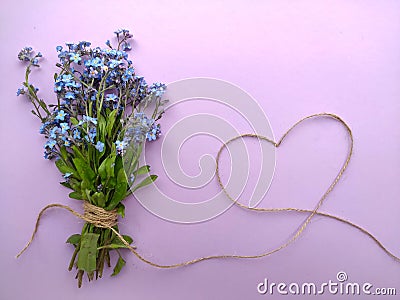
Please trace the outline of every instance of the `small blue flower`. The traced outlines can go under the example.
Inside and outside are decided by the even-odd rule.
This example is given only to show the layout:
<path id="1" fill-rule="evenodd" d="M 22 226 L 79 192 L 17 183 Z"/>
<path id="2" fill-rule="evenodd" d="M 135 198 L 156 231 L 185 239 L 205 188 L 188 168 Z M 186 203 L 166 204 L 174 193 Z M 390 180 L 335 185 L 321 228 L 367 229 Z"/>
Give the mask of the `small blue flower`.
<path id="1" fill-rule="evenodd" d="M 126 74 L 121 75 L 123 76 L 121 77 L 124 82 L 130 81 L 129 80 L 131 77 L 132 79 L 132 76 L 125 73 Z"/>
<path id="2" fill-rule="evenodd" d="M 62 139 L 64 142 L 64 146 L 69 147 L 70 147 L 71 144 L 70 141 L 67 136 L 63 136 Z"/>
<path id="3" fill-rule="evenodd" d="M 155 134 L 154 130 L 151 131 L 146 134 L 146 139 L 147 137 L 148 141 L 152 141 L 156 140 L 157 136 L 156 138 L 156 132 Z"/>
<path id="4" fill-rule="evenodd" d="M 94 68 L 101 67 L 103 65 L 103 61 L 98 57 L 95 57 L 95 58 L 88 60 L 86 60 L 84 64 L 85 64 L 86 67 L 90 67 L 91 66 L 96 67 Z"/>
<path id="5" fill-rule="evenodd" d="M 88 142 L 93 143 L 94 143 L 95 138 L 97 134 L 96 128 L 90 128 L 88 135 L 85 135 L 85 138 Z"/>
<path id="6" fill-rule="evenodd" d="M 104 143 L 103 143 L 99 141 L 98 141 L 96 145 L 95 144 L 95 148 L 100 152 L 103 152 L 104 148 Z"/>
<path id="7" fill-rule="evenodd" d="M 45 132 L 47 126 L 50 124 L 50 123 L 46 121 L 47 122 L 44 122 L 41 126 L 39 130 L 40 134 L 45 134 L 46 130 Z"/>
<path id="8" fill-rule="evenodd" d="M 106 55 L 107 53 L 109 57 L 112 58 L 117 56 L 117 50 L 113 49 L 106 49 Z"/>
<path id="9" fill-rule="evenodd" d="M 63 48 L 62 46 L 57 46 L 56 49 L 57 52 L 61 52 Z"/>
<path id="10" fill-rule="evenodd" d="M 48 148 L 53 149 L 56 144 L 56 141 L 53 139 L 49 139 L 46 143 L 44 147 L 44 148 Z"/>
<path id="11" fill-rule="evenodd" d="M 113 94 L 109 94 L 106 96 L 106 100 L 109 101 L 116 101 L 118 100 L 118 96 L 112 93 Z"/>
<path id="12" fill-rule="evenodd" d="M 70 127 L 68 124 L 69 123 L 60 123 L 61 131 L 62 134 L 65 134 Z"/>
<path id="13" fill-rule="evenodd" d="M 66 179 L 70 177 L 70 176 L 74 174 L 72 173 L 66 172 L 68 173 L 66 173 L 62 176 Z"/>
<path id="14" fill-rule="evenodd" d="M 45 152 L 44 150 L 44 154 L 43 156 L 45 159 L 49 159 L 53 158 L 53 153 L 50 149 L 46 148 Z"/>
<path id="15" fill-rule="evenodd" d="M 70 52 L 75 51 L 77 50 L 78 46 L 77 44 L 71 43 L 66 43 L 65 42 L 66 46 L 68 46 Z"/>
<path id="16" fill-rule="evenodd" d="M 81 125 L 86 122 L 90 122 L 94 124 L 95 125 L 97 125 L 97 119 L 95 118 L 90 117 L 85 115 L 83 115 L 83 117 L 81 121 L 80 121 L 78 125 Z"/>
<path id="17" fill-rule="evenodd" d="M 115 31 L 114 32 L 118 37 L 119 35 L 119 34 L 123 33 L 123 29 L 118 29 Z"/>
<path id="18" fill-rule="evenodd" d="M 97 77 L 99 73 L 96 69 L 92 68 L 90 68 L 89 75 L 90 78 L 95 78 Z"/>
<path id="19" fill-rule="evenodd" d="M 74 81 L 73 80 L 70 84 L 71 87 L 76 88 L 80 88 L 82 86 L 81 83 Z"/>
<path id="20" fill-rule="evenodd" d="M 118 139 L 115 143 L 117 152 L 118 154 L 122 155 L 123 151 L 127 145 L 128 144 L 124 141 L 119 141 Z"/>
<path id="21" fill-rule="evenodd" d="M 89 135 L 93 137 L 94 138 L 96 136 L 97 132 L 96 128 L 90 128 L 89 133 Z"/>
<path id="22" fill-rule="evenodd" d="M 49 134 L 50 132 L 50 136 L 52 139 L 56 139 L 57 137 L 57 133 L 60 133 L 60 128 L 58 127 L 54 127 L 50 130 Z"/>
<path id="23" fill-rule="evenodd" d="M 69 91 L 65 94 L 64 98 L 65 96 L 65 98 L 70 100 L 75 99 L 75 94 L 73 92 Z"/>
<path id="24" fill-rule="evenodd" d="M 111 68 L 115 68 L 121 64 L 122 62 L 118 60 L 112 59 L 111 61 L 110 59 L 108 66 Z"/>
<path id="25" fill-rule="evenodd" d="M 113 109 L 117 109 L 119 106 L 118 102 L 114 102 L 113 105 Z"/>
<path id="26" fill-rule="evenodd" d="M 155 94 L 155 96 L 160 97 L 165 93 L 166 86 L 164 85 L 166 84 L 158 83 L 153 83 L 149 88 L 151 93 Z"/>
<path id="27" fill-rule="evenodd" d="M 56 80 L 54 87 L 54 90 L 57 94 L 57 92 L 61 92 L 64 87 L 65 84 L 62 81 L 61 77 L 58 77 Z"/>
<path id="28" fill-rule="evenodd" d="M 68 54 L 70 52 L 64 51 L 60 51 L 58 55 L 58 59 L 59 58 L 61 62 L 65 62 Z"/>
<path id="29" fill-rule="evenodd" d="M 68 83 L 72 81 L 73 80 L 73 76 L 70 74 L 66 75 L 62 75 L 62 76 L 61 80 L 65 83 Z"/>
<path id="30" fill-rule="evenodd" d="M 22 94 L 25 94 L 25 90 L 22 88 L 18 88 L 17 92 L 16 93 L 17 97 L 18 96 Z"/>
<path id="31" fill-rule="evenodd" d="M 150 130 L 146 133 L 146 137 L 148 141 L 153 141 L 157 139 L 160 136 L 161 132 L 160 126 L 159 124 L 155 125 L 154 122 L 151 126 Z"/>
<path id="32" fill-rule="evenodd" d="M 22 61 L 30 61 L 32 57 L 33 53 L 32 55 L 33 50 L 32 47 L 25 47 L 19 52 L 18 57 L 18 59 Z"/>
<path id="33" fill-rule="evenodd" d="M 134 68 L 130 67 L 131 68 L 127 68 L 125 72 L 127 75 L 131 75 L 131 77 L 134 73 Z"/>
<path id="34" fill-rule="evenodd" d="M 62 110 L 60 110 L 57 115 L 55 119 L 59 120 L 64 121 L 64 118 L 68 115 Z"/>
<path id="35" fill-rule="evenodd" d="M 130 179 L 130 184 L 132 184 L 134 182 L 135 178 L 134 174 L 132 173 L 130 176 L 129 181 Z"/>
<path id="36" fill-rule="evenodd" d="M 97 125 L 97 119 L 95 118 L 88 117 L 88 121 L 89 121 L 95 125 Z"/>
<path id="37" fill-rule="evenodd" d="M 90 47 L 91 45 L 91 43 L 87 41 L 80 41 L 78 46 L 82 48 L 82 49 L 86 47 Z"/>
<path id="38" fill-rule="evenodd" d="M 117 58 L 120 59 L 122 58 L 127 59 L 128 55 L 125 51 L 117 51 Z"/>
<path id="39" fill-rule="evenodd" d="M 77 140 L 81 139 L 81 134 L 79 130 L 75 128 L 73 131 L 73 138 Z"/>
<path id="40" fill-rule="evenodd" d="M 82 41 L 78 43 L 78 48 L 82 50 L 84 50 L 85 47 L 90 47 L 91 43 L 90 42 Z"/>
<path id="41" fill-rule="evenodd" d="M 125 42 L 122 47 L 122 48 L 124 51 L 128 51 L 132 49 L 131 45 L 127 42 Z"/>

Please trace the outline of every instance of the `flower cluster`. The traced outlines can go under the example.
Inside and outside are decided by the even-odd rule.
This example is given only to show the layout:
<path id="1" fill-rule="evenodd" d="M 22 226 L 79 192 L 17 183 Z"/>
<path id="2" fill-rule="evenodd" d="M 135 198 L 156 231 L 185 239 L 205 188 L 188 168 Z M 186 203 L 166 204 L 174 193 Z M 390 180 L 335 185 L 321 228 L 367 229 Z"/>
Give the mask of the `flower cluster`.
<path id="1" fill-rule="evenodd" d="M 18 59 L 22 61 L 28 61 L 32 63 L 32 65 L 39 67 L 38 60 L 41 56 L 42 58 L 42 54 L 39 52 L 35 55 L 34 55 L 32 47 L 24 47 L 20 52 L 18 55 Z"/>
<path id="2" fill-rule="evenodd" d="M 90 48 L 91 42 L 83 41 L 76 43 L 66 43 L 65 47 L 57 45 L 56 50 L 58 54 L 60 73 L 55 75 L 54 91 L 57 96 L 58 105 L 48 105 L 55 108 L 50 112 L 46 106 L 39 103 L 35 114 L 40 116 L 42 123 L 40 130 L 48 139 L 45 145 L 44 157 L 50 159 L 59 156 L 61 147 L 70 148 L 74 145 L 81 147 L 91 146 L 101 153 L 105 150 L 105 142 L 97 133 L 97 117 L 100 115 L 104 117 L 110 115 L 112 111 L 117 110 L 115 117 L 124 124 L 130 118 L 136 119 L 143 118 L 141 122 L 135 122 L 135 141 L 141 140 L 143 135 L 150 141 L 156 140 L 160 134 L 160 125 L 155 123 L 160 119 L 163 111 L 158 111 L 164 103 L 160 100 L 165 91 L 165 85 L 160 83 L 148 85 L 144 78 L 136 74 L 132 61 L 128 59 L 128 51 L 132 49 L 128 40 L 132 37 L 128 30 L 122 29 L 115 32 L 118 44 L 117 48 L 113 48 L 110 41 L 106 41 L 107 48 Z M 21 60 L 29 62 L 28 69 L 30 73 L 30 66 L 39 66 L 38 59 L 43 56 L 39 53 L 34 54 L 32 47 L 24 47 L 17 57 Z M 156 109 L 152 118 L 148 118 L 142 111 L 151 103 L 155 103 Z M 114 144 L 116 152 L 122 156 L 125 142 L 117 140 Z M 26 82 L 22 88 L 18 89 L 17 95 L 25 94 L 30 83 Z M 43 118 L 39 108 L 46 108 L 47 116 Z M 36 92 L 29 96 L 39 100 L 36 93 L 38 89 L 32 88 Z M 119 127 L 118 136 L 123 134 L 123 128 Z"/>

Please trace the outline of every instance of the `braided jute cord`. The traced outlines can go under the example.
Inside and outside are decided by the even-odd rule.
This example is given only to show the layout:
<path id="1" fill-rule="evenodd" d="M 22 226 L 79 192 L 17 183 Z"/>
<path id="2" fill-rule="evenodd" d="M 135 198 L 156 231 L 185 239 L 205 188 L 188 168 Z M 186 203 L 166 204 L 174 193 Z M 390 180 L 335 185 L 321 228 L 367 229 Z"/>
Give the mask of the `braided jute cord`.
<path id="1" fill-rule="evenodd" d="M 202 261 L 213 259 L 224 259 L 228 258 L 243 259 L 254 259 L 268 256 L 285 248 L 299 238 L 311 221 L 314 216 L 317 215 L 336 220 L 351 226 L 368 236 L 386 253 L 395 260 L 400 262 L 400 258 L 388 250 L 372 233 L 358 225 L 350 221 L 337 216 L 319 211 L 320 208 L 325 200 L 339 182 L 348 166 L 352 156 L 354 141 L 352 132 L 349 126 L 339 116 L 329 113 L 318 113 L 303 118 L 290 127 L 277 142 L 267 137 L 256 134 L 244 134 L 234 137 L 223 144 L 219 150 L 216 157 L 216 176 L 219 186 L 228 198 L 235 204 L 242 208 L 259 212 L 270 212 L 274 213 L 283 212 L 289 212 L 309 214 L 293 236 L 276 248 L 256 255 L 214 255 L 197 258 L 189 261 L 174 264 L 164 265 L 156 263 L 145 258 L 140 254 L 113 228 L 117 223 L 117 215 L 116 211 L 108 211 L 90 204 L 84 201 L 84 215 L 80 214 L 71 208 L 61 204 L 50 204 L 43 208 L 39 213 L 33 233 L 28 243 L 17 256 L 17 258 L 27 249 L 32 242 L 38 229 L 40 219 L 45 211 L 50 208 L 55 207 L 62 208 L 67 210 L 77 217 L 98 227 L 107 228 L 113 231 L 127 248 L 138 258 L 142 261 L 152 266 L 159 268 L 175 268 L 190 265 Z M 238 139 L 247 137 L 254 138 L 268 142 L 278 148 L 290 132 L 301 123 L 309 119 L 320 117 L 330 118 L 340 123 L 346 130 L 350 140 L 349 149 L 344 163 L 336 176 L 326 191 L 319 200 L 313 210 L 294 208 L 260 208 L 247 206 L 239 202 L 229 194 L 222 182 L 219 171 L 219 162 L 222 151 L 231 143 Z"/>

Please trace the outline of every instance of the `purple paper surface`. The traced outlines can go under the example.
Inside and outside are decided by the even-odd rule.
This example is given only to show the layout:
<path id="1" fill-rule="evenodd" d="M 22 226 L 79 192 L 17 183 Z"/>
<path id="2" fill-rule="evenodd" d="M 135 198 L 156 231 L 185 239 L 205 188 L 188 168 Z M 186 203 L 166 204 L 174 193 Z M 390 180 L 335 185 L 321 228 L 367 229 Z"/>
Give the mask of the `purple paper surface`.
<path id="1" fill-rule="evenodd" d="M 68 198 L 68 190 L 58 183 L 63 179 L 53 163 L 42 159 L 44 139 L 38 132 L 40 124 L 30 113 L 30 101 L 14 94 L 24 77 L 24 65 L 15 57 L 22 47 L 30 45 L 45 54 L 40 69 L 33 72 L 32 80 L 40 89 L 40 95 L 47 101 L 55 101 L 52 85 L 56 59 L 55 46 L 71 41 L 87 40 L 102 47 L 116 29 L 122 27 L 130 29 L 135 39 L 131 53 L 137 72 L 150 82 L 157 81 L 168 83 L 191 77 L 208 77 L 229 81 L 251 94 L 267 115 L 276 139 L 300 118 L 313 113 L 330 112 L 340 115 L 352 128 L 355 141 L 354 156 L 342 180 L 326 200 L 321 210 L 352 221 L 370 231 L 394 254 L 400 255 L 399 226 L 400 131 L 398 122 L 400 115 L 400 1 L 191 1 L 14 1 L 4 0 L 0 14 L 0 36 L 2 43 L 0 132 L 2 145 L 0 195 L 2 201 L 0 234 L 2 238 L 0 299 L 236 299 L 289 298 L 295 295 L 260 294 L 256 288 L 266 277 L 271 283 L 296 283 L 313 282 L 317 285 L 336 279 L 337 272 L 346 272 L 349 282 L 372 283 L 374 288 L 397 288 L 397 296 L 370 296 L 374 299 L 396 299 L 400 293 L 400 264 L 386 254 L 368 237 L 356 229 L 336 221 L 317 216 L 297 241 L 285 249 L 265 258 L 250 260 L 213 260 L 177 269 L 163 270 L 146 265 L 126 250 L 124 255 L 128 263 L 117 277 L 109 277 L 111 270 L 102 279 L 77 288 L 75 273 L 66 271 L 73 249 L 64 242 L 69 235 L 80 232 L 83 222 L 65 211 L 54 209 L 45 214 L 35 241 L 19 260 L 14 258 L 30 237 L 38 212 L 49 203 L 64 203 L 80 211 L 80 202 Z M 256 254 L 276 248 L 292 235 L 306 216 L 289 213 L 259 214 L 234 207 L 212 220 L 194 224 L 182 224 L 166 221 L 152 214 L 131 197 L 125 200 L 127 218 L 120 220 L 120 229 L 133 237 L 139 252 L 147 258 L 163 264 L 171 264 L 203 256 L 221 254 Z M 272 185 L 260 207 L 292 207 L 312 209 L 336 175 L 346 156 L 348 141 L 344 130 L 335 122 L 323 119 L 308 121 L 296 129 L 276 152 L 277 162 Z M 186 190 L 170 183 L 157 156 L 160 145 L 152 144 L 146 150 L 150 164 L 159 176 L 158 183 L 169 196 L 179 201 L 195 202 L 220 191 L 214 177 L 205 190 Z M 206 137 L 195 137 L 182 146 L 180 161 L 183 168 L 191 177 L 199 173 L 199 157 L 204 154 L 215 156 L 221 143 Z M 237 120 L 208 100 L 182 104 L 165 116 L 165 124 L 173 123 L 186 114 L 210 113 Z M 326 290 L 318 299 L 352 299 L 358 296 L 331 294 Z M 236 127 L 241 134 L 251 131 L 238 117 Z M 251 194 L 251 184 L 244 190 L 243 199 Z M 253 157 L 252 167 L 256 168 L 257 157 Z M 314 296 L 301 295 L 298 300 Z"/>

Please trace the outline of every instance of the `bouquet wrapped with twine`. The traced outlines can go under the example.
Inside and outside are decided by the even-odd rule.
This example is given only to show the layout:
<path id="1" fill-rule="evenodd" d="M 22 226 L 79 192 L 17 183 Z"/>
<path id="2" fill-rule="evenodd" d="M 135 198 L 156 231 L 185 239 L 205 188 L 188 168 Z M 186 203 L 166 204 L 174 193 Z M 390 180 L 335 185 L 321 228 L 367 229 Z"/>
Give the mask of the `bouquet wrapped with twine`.
<path id="1" fill-rule="evenodd" d="M 111 266 L 110 251 L 116 251 L 118 256 L 112 275 L 117 275 L 125 264 L 120 252 L 121 248 L 129 248 L 133 240 L 129 235 L 120 235 L 117 223 L 119 216 L 124 218 L 124 209 L 123 200 L 136 190 L 153 182 L 158 176 L 149 174 L 151 168 L 147 165 L 140 166 L 139 159 L 145 143 L 156 140 L 161 133 L 159 121 L 164 112 L 162 96 L 166 85 L 159 83 L 148 85 L 143 77 L 136 74 L 132 61 L 128 57 L 128 51 L 131 50 L 130 40 L 132 36 L 128 30 L 123 29 L 115 32 L 116 38 L 116 47 L 108 39 L 105 48 L 91 48 L 91 42 L 67 43 L 64 47 L 57 46 L 59 72 L 54 75 L 54 91 L 57 97 L 57 104 L 48 104 L 38 96 L 38 88 L 30 83 L 29 76 L 33 68 L 38 67 L 42 54 L 29 47 L 23 48 L 18 55 L 19 59 L 27 63 L 25 78 L 22 87 L 18 89 L 17 95 L 26 95 L 33 105 L 32 113 L 41 121 L 40 133 L 45 136 L 44 157 L 54 162 L 64 178 L 62 185 L 71 190 L 69 197 L 83 202 L 84 215 L 71 211 L 85 221 L 81 233 L 70 236 L 66 241 L 75 247 L 68 270 L 77 269 L 78 286 L 82 286 L 82 280 L 85 273 L 90 281 L 102 277 L 105 265 Z"/>

